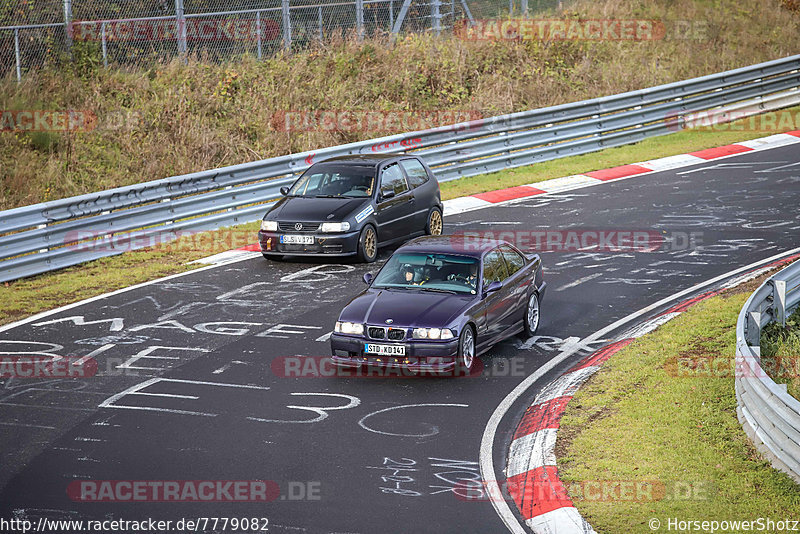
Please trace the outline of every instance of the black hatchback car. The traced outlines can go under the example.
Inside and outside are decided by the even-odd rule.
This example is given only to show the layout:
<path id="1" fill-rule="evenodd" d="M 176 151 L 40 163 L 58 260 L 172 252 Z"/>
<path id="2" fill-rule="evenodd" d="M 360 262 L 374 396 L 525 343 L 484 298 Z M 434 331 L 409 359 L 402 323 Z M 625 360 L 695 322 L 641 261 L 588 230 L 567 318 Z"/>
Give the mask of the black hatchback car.
<path id="1" fill-rule="evenodd" d="M 442 204 L 439 185 L 431 170 L 421 159 L 411 155 L 378 154 L 342 156 L 315 163 L 301 175 L 290 188 L 281 188 L 282 197 L 264 216 L 258 236 L 264 258 L 277 259 L 285 255 L 306 256 L 312 255 L 343 256 L 356 255 L 361 262 L 375 262 L 379 247 L 405 241 L 420 235 L 441 235 L 443 226 Z"/>

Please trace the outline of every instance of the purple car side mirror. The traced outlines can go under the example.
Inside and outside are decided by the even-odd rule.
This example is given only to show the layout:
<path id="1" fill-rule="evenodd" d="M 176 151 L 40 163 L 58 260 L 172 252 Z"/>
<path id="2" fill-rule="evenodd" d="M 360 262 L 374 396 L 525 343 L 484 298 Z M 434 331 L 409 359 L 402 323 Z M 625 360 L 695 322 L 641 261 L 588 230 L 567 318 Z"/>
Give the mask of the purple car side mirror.
<path id="1" fill-rule="evenodd" d="M 374 279 L 374 275 L 373 274 L 368 272 L 363 275 L 363 281 L 368 285 L 370 285 Z"/>
<path id="2" fill-rule="evenodd" d="M 497 291 L 502 288 L 502 282 L 498 281 L 493 281 L 486 286 L 484 287 L 483 292 L 484 296 L 490 293 Z"/>

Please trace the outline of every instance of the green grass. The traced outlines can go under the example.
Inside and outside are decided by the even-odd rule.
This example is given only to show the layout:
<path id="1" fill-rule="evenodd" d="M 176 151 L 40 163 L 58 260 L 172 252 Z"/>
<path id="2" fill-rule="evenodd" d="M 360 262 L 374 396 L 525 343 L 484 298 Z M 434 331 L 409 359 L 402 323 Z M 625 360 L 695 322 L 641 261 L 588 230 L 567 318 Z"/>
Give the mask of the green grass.
<path id="1" fill-rule="evenodd" d="M 568 406 L 562 421 L 557 445 L 560 476 L 567 487 L 585 481 L 629 481 L 650 482 L 662 491 L 654 491 L 655 500 L 646 498 L 615 501 L 575 497 L 574 504 L 599 533 L 652 532 L 648 523 L 652 517 L 660 520 L 664 532 L 669 518 L 700 520 L 800 519 L 800 488 L 786 475 L 773 469 L 758 455 L 737 421 L 733 373 L 678 372 L 677 358 L 699 361 L 717 360 L 732 365 L 735 346 L 735 325 L 739 311 L 754 286 L 748 283 L 748 288 L 703 301 L 672 321 L 636 341 L 612 357 L 604 366 L 575 396 Z"/>
<path id="2" fill-rule="evenodd" d="M 797 309 L 787 320 L 786 328 L 775 322 L 769 325 L 762 331 L 761 344 L 762 366 L 776 383 L 786 384 L 788 393 L 794 397 L 800 400 L 800 309 Z"/>

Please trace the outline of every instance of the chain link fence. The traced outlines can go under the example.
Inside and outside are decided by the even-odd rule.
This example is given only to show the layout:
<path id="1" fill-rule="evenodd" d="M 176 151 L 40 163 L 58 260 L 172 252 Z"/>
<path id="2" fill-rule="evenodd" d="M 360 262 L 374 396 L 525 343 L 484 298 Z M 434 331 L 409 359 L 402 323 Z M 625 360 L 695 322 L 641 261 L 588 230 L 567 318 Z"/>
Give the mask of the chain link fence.
<path id="1" fill-rule="evenodd" d="M 468 24 L 477 19 L 487 19 L 523 13 L 537 13 L 560 8 L 562 0 L 149 0 L 0 0 L 0 75 L 21 77 L 28 71 L 75 59 L 106 65 L 142 66 L 179 57 L 196 57 L 202 60 L 220 62 L 246 55 L 262 58 L 281 50 L 299 50 L 315 42 L 326 41 L 337 36 L 363 38 L 394 35 L 405 32 L 440 34 L 450 32 L 460 24 Z"/>

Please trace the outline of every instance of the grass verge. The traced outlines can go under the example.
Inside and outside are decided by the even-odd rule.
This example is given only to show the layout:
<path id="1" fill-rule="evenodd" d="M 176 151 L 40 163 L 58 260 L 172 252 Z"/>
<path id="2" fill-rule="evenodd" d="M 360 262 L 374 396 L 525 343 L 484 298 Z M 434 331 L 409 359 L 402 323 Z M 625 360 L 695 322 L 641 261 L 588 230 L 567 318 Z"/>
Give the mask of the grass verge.
<path id="1" fill-rule="evenodd" d="M 58 271 L 8 283 L 0 291 L 0 326 L 43 311 L 135 284 L 199 267 L 188 262 L 236 247 L 226 245 L 226 241 L 201 239 L 196 236 L 191 240 L 185 239 L 171 245 L 139 250 Z M 747 118 L 728 125 L 722 125 L 714 129 L 696 129 L 645 140 L 636 144 L 608 149 L 590 154 L 559 159 L 519 168 L 447 182 L 441 185 L 443 199 L 447 199 L 601 169 L 646 160 L 709 148 L 760 137 L 778 132 L 747 131 Z M 236 235 L 239 245 L 256 242 L 257 223 L 250 223 L 216 231 L 217 235 Z M 800 114 L 800 106 L 785 111 L 794 115 Z M 242 241 L 242 236 L 252 232 L 252 239 Z"/>
<path id="2" fill-rule="evenodd" d="M 627 499 L 596 498 L 594 493 L 573 494 L 575 505 L 598 532 L 652 532 L 650 521 L 656 517 L 665 531 L 670 518 L 688 521 L 754 520 L 758 518 L 800 519 L 800 490 L 790 477 L 771 468 L 752 446 L 737 420 L 733 372 L 736 318 L 748 295 L 757 287 L 755 282 L 705 301 L 614 355 L 571 401 L 562 420 L 557 446 L 560 477 L 568 488 L 586 488 L 586 481 L 621 481 L 652 485 L 654 492 L 631 493 Z M 691 371 L 685 361 L 692 362 Z"/>
<path id="3" fill-rule="evenodd" d="M 787 320 L 786 328 L 776 323 L 772 323 L 766 327 L 762 333 L 761 342 L 762 366 L 777 384 L 786 384 L 788 393 L 794 397 L 800 400 L 800 309 L 797 309 Z"/>

